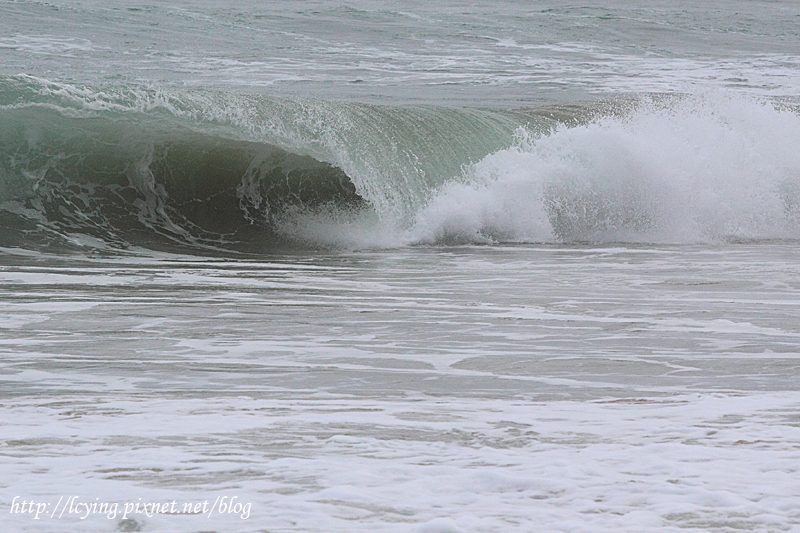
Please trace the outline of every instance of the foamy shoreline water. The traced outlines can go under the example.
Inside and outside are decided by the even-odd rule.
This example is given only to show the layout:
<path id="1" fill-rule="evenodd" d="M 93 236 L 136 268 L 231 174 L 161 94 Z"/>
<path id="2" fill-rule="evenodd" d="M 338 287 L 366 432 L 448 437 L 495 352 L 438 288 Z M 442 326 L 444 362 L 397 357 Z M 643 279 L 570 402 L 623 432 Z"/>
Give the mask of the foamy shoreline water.
<path id="1" fill-rule="evenodd" d="M 798 527 L 797 438 L 800 403 L 797 387 L 797 253 L 792 242 L 708 247 L 607 246 L 603 247 L 528 246 L 434 247 L 274 256 L 270 262 L 168 256 L 81 259 L 52 256 L 48 262 L 11 253 L 1 273 L 7 307 L 2 311 L 4 486 L 1 494 L 15 531 L 39 531 L 43 524 L 65 531 L 153 530 L 384 531 L 656 531 L 792 531 Z M 119 503 L 119 513 L 67 514 L 33 521 L 30 514 L 8 512 L 17 495 L 55 508 L 62 496 L 84 502 Z M 240 505 L 252 504 L 247 519 L 236 513 L 122 513 L 126 504 L 208 504 L 235 497 Z"/>
<path id="2" fill-rule="evenodd" d="M 114 514 L 43 515 L 38 522 L 30 515 L 8 514 L 3 521 L 16 531 L 39 531 L 44 527 L 67 531 L 157 530 L 188 531 L 265 529 L 269 531 L 531 531 L 730 531 L 794 531 L 798 528 L 796 462 L 800 397 L 797 392 L 745 394 L 697 393 L 658 398 L 603 401 L 552 401 L 416 397 L 392 400 L 295 395 L 290 399 L 218 398 L 213 399 L 75 398 L 18 401 L 2 413 L 18 422 L 6 428 L 6 458 L 17 460 L 4 474 L 13 488 L 4 488 L 4 500 L 21 494 L 53 508 L 63 494 L 84 502 L 117 502 L 121 508 Z M 251 506 L 248 512 L 197 514 L 132 512 L 136 503 L 207 503 L 206 510 L 221 498 Z M 37 480 L 53 470 L 63 474 L 45 490 Z M 24 466 L 33 453 L 38 457 L 34 471 Z M 59 420 L 57 432 L 40 424 Z M 131 508 L 123 519 L 124 504 Z"/>

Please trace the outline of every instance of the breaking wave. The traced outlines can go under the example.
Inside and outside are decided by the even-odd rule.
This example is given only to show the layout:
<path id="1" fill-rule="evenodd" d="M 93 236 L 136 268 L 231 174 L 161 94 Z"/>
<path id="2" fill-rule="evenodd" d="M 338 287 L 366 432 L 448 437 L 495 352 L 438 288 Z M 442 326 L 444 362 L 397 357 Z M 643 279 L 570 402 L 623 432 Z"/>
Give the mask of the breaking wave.
<path id="1" fill-rule="evenodd" d="M 642 97 L 513 110 L 456 109 L 430 106 L 395 107 L 202 91 L 167 92 L 157 88 L 133 86 L 89 87 L 22 76 L 0 79 L 0 246 L 31 248 L 61 247 L 168 248 L 180 246 L 264 252 L 281 246 L 392 246 L 428 243 L 545 242 L 710 242 L 722 240 L 800 239 L 800 118 L 793 106 L 723 95 Z"/>

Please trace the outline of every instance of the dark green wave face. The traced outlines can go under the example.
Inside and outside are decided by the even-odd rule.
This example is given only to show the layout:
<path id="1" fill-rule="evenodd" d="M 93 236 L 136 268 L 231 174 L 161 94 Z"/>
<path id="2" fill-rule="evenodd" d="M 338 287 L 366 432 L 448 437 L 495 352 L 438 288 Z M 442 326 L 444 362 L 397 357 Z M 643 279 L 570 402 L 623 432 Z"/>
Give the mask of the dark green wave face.
<path id="1" fill-rule="evenodd" d="M 44 106 L 0 111 L 2 158 L 0 162 L 0 246 L 62 246 L 91 237 L 121 248 L 132 245 L 159 246 L 177 243 L 206 246 L 271 245 L 281 241 L 274 224 L 287 210 L 327 208 L 339 210 L 362 210 L 368 206 L 346 174 L 340 168 L 266 144 L 235 140 L 191 131 L 183 127 L 154 120 L 121 120 L 109 117 L 68 117 Z"/>

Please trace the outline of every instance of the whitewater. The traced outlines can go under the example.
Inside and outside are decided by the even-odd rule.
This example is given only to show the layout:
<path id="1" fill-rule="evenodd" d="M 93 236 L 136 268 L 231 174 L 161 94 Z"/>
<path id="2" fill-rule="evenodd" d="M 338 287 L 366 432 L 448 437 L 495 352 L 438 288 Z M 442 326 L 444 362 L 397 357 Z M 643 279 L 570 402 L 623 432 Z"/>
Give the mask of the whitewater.
<path id="1" fill-rule="evenodd" d="M 800 320 L 800 29 L 800 7 L 789 1 L 734 1 L 705 6 L 689 2 L 421 2 L 387 3 L 160 1 L 137 5 L 113 0 L 14 1 L 0 2 L 0 522 L 7 531 L 332 532 L 369 531 L 439 533 L 514 531 L 800 531 Z"/>

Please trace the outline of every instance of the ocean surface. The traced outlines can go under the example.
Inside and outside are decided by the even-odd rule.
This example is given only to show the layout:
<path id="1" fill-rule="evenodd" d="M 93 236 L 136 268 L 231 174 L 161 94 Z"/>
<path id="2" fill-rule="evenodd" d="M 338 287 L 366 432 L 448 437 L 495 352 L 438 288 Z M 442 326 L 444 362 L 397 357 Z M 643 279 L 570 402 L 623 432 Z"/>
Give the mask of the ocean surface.
<path id="1" fill-rule="evenodd" d="M 158 0 L 142 4 L 114 0 L 0 0 L 0 529 L 16 532 L 657 532 L 800 532 L 800 4 L 792 0 L 523 2 L 518 0 L 409 2 Z"/>

